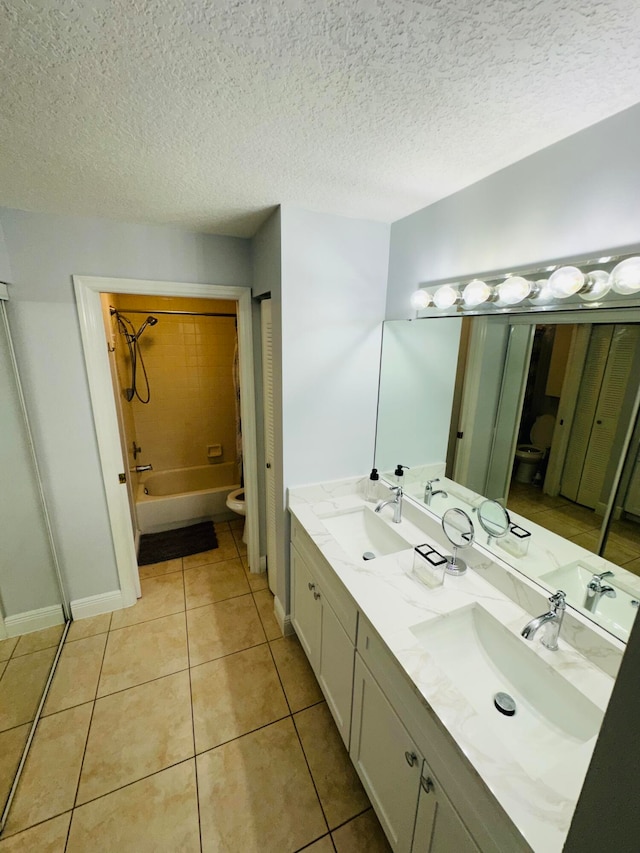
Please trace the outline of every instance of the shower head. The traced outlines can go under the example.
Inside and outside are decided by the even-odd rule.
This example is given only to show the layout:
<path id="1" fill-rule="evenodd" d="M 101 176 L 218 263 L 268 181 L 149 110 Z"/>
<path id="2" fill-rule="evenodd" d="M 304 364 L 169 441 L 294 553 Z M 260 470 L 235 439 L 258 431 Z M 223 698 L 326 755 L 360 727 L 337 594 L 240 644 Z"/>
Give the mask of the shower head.
<path id="1" fill-rule="evenodd" d="M 148 325 L 153 326 L 158 323 L 158 319 L 152 316 L 148 316 L 136 334 L 135 337 L 136 341 L 139 338 Z"/>

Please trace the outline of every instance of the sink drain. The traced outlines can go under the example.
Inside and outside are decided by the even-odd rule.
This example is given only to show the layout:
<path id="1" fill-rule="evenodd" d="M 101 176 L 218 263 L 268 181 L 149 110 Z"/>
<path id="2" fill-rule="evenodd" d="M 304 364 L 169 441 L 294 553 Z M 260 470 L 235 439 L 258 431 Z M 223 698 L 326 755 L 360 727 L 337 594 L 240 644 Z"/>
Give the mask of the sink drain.
<path id="1" fill-rule="evenodd" d="M 375 555 L 373 552 L 367 551 L 363 553 L 363 560 L 367 561 L 370 560 L 375 559 Z"/>
<path id="2" fill-rule="evenodd" d="M 508 694 L 504 692 L 497 692 L 494 697 L 494 705 L 499 712 L 510 717 L 516 714 L 516 704 L 514 699 Z"/>

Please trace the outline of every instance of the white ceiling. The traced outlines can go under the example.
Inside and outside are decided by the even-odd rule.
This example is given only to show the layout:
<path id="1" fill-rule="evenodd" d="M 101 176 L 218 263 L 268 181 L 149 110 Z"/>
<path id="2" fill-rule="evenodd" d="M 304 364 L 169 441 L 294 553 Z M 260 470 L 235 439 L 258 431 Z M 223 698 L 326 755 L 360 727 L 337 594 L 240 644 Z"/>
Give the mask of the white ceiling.
<path id="1" fill-rule="evenodd" d="M 636 0 L 335 0 L 69 0 L 0 0 L 0 204 L 13 207 L 179 225 L 211 232 L 249 237 L 275 204 L 286 203 L 348 216 L 392 222 L 540 149 L 637 102 L 640 90 L 640 3 Z"/>

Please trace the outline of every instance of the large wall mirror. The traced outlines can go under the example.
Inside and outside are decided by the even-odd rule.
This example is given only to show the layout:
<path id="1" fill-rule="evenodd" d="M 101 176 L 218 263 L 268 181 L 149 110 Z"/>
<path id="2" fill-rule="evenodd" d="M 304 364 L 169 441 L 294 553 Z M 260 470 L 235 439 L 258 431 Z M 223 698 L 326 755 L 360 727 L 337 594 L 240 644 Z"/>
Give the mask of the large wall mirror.
<path id="1" fill-rule="evenodd" d="M 511 528 L 504 537 L 478 536 L 480 544 L 549 591 L 564 589 L 572 606 L 625 642 L 638 609 L 640 586 L 640 308 L 615 308 L 594 310 L 431 318 L 390 321 L 384 323 L 375 465 L 391 481 L 397 463 L 410 466 L 405 473 L 405 494 L 439 516 L 454 505 L 474 514 L 486 498 L 500 502 L 510 514 Z"/>
<path id="2" fill-rule="evenodd" d="M 18 776 L 25 764 L 49 682 L 64 638 L 68 612 L 48 521 L 12 345 L 4 300 L 0 299 L 0 468 L 2 475 L 0 490 L 0 517 L 2 521 L 2 545 L 0 553 L 0 838 L 12 833 L 10 805 L 20 799 Z"/>

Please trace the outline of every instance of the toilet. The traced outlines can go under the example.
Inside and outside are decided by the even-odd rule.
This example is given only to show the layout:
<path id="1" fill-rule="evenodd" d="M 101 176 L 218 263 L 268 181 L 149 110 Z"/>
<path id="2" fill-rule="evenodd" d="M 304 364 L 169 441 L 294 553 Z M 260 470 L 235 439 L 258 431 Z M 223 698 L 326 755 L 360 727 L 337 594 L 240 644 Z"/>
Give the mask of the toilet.
<path id="1" fill-rule="evenodd" d="M 245 491 L 244 486 L 229 493 L 226 500 L 226 504 L 227 508 L 240 515 L 246 517 Z M 242 540 L 246 543 L 246 523 L 244 524 Z"/>
<path id="2" fill-rule="evenodd" d="M 522 444 L 517 446 L 515 458 L 518 463 L 514 478 L 517 482 L 527 484 L 532 483 L 540 464 L 544 460 L 551 445 L 555 424 L 555 416 L 546 414 L 538 417 L 532 427 L 530 433 L 531 444 Z"/>

